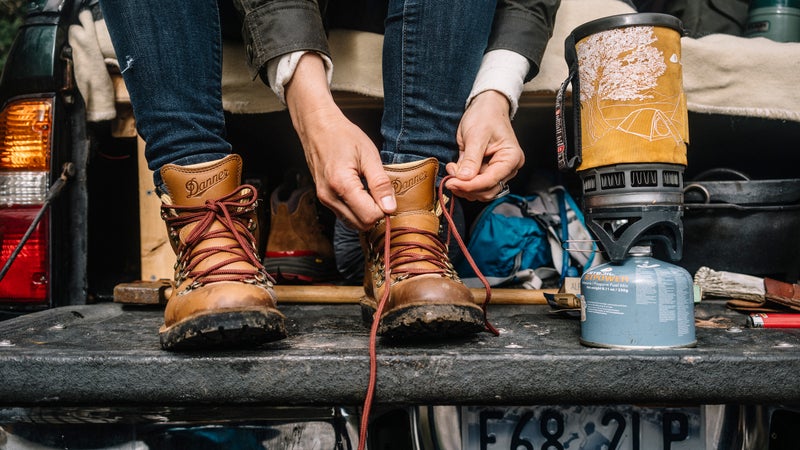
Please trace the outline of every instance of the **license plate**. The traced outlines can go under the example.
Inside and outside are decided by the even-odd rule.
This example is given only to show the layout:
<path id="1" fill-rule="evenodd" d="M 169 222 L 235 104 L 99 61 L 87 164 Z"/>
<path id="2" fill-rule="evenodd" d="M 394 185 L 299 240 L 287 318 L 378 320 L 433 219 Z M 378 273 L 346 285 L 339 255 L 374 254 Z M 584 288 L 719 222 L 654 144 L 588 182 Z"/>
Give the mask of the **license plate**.
<path id="1" fill-rule="evenodd" d="M 653 449 L 692 450 L 705 449 L 700 407 L 667 408 L 616 405 L 612 406 L 545 406 L 523 407 L 462 407 L 462 449 L 469 450 L 557 450 L 569 449 L 592 450 L 649 450 Z"/>

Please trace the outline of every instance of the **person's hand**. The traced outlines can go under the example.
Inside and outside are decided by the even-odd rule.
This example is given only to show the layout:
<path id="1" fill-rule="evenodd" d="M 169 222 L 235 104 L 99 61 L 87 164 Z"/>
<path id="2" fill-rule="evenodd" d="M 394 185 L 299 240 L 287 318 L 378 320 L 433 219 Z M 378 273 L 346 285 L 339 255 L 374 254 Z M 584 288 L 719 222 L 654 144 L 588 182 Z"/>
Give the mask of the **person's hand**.
<path id="1" fill-rule="evenodd" d="M 458 162 L 446 164 L 447 173 L 456 177 L 447 180 L 446 186 L 455 195 L 469 200 L 490 201 L 503 190 L 503 185 L 515 176 L 524 163 L 525 158 L 512 127 L 509 115 L 509 103 L 506 97 L 497 91 L 490 90 L 481 93 L 473 99 L 462 118 L 457 131 L 457 141 L 460 149 Z"/>
<path id="2" fill-rule="evenodd" d="M 366 230 L 387 213 L 393 212 L 396 207 L 393 189 L 388 176 L 385 172 L 376 146 L 366 134 L 346 117 L 334 102 L 329 90 L 322 60 L 316 54 L 308 53 L 302 57 L 290 82 L 286 87 L 286 100 L 294 127 L 300 138 L 308 165 L 315 182 L 318 199 L 346 223 L 361 230 Z M 369 190 L 362 184 L 362 177 L 366 180 Z"/>

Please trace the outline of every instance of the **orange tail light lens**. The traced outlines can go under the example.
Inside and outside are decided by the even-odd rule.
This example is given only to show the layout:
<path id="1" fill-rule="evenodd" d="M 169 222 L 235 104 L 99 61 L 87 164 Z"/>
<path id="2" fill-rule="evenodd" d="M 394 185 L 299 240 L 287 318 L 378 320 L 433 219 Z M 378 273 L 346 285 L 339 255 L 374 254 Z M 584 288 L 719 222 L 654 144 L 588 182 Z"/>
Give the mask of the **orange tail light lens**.
<path id="1" fill-rule="evenodd" d="M 52 133 L 52 116 L 53 102 L 49 97 L 39 99 L 28 99 L 13 101 L 0 113 L 0 170 L 48 171 L 49 167 L 49 158 Z"/>

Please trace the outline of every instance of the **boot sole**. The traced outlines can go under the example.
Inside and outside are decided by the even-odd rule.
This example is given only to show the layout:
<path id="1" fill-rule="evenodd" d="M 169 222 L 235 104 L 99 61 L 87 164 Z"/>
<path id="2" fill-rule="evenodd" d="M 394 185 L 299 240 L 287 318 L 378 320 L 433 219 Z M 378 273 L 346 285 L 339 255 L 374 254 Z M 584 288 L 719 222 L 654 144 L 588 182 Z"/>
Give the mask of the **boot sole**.
<path id="1" fill-rule="evenodd" d="M 283 316 L 279 313 L 260 310 L 256 311 L 232 311 L 209 313 L 184 320 L 158 332 L 162 349 L 172 351 L 243 348 L 255 347 L 265 343 L 279 340 L 287 337 Z"/>
<path id="2" fill-rule="evenodd" d="M 381 319 L 378 329 L 378 335 L 392 339 L 435 339 L 464 337 L 484 331 L 485 325 L 482 310 L 476 306 L 437 304 L 429 304 L 427 305 L 414 305 L 398 309 L 385 314 Z M 376 308 L 368 301 L 362 300 L 361 305 L 362 319 L 367 326 L 371 326 Z"/>

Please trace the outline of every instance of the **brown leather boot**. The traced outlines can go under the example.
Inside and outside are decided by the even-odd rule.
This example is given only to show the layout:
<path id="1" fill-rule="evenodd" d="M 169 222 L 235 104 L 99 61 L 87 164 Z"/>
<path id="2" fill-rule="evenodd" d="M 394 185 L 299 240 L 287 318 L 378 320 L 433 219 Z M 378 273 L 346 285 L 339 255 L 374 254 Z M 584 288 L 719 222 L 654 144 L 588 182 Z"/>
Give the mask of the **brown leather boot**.
<path id="1" fill-rule="evenodd" d="M 280 282 L 309 283 L 329 281 L 335 279 L 338 275 L 336 268 L 332 243 L 325 234 L 320 223 L 314 186 L 309 180 L 295 179 L 284 183 L 274 190 L 270 198 L 270 214 L 271 218 L 264 265 L 268 273 Z"/>
<path id="2" fill-rule="evenodd" d="M 166 223 L 171 243 L 177 255 L 174 284 L 166 306 L 164 323 L 159 332 L 162 349 L 171 350 L 252 346 L 286 337 L 284 317 L 277 309 L 271 280 L 257 257 L 258 222 L 256 217 L 257 193 L 253 186 L 240 185 L 242 163 L 239 155 L 230 155 L 220 160 L 191 166 L 168 165 L 160 169 L 167 191 L 162 197 L 162 217 Z"/>
<path id="3" fill-rule="evenodd" d="M 390 293 L 380 318 L 378 333 L 388 337 L 436 337 L 461 336 L 482 331 L 486 328 L 482 309 L 470 291 L 459 279 L 447 255 L 447 247 L 439 237 L 441 207 L 435 199 L 435 183 L 438 164 L 436 159 L 431 158 L 422 161 L 384 166 L 396 191 L 397 209 L 390 217 L 390 261 L 384 261 L 385 220 L 380 222 L 363 236 L 366 262 L 364 287 L 365 295 L 361 302 L 363 317 L 370 321 L 385 290 L 389 287 Z M 390 283 L 385 278 L 384 265 L 390 266 Z"/>

